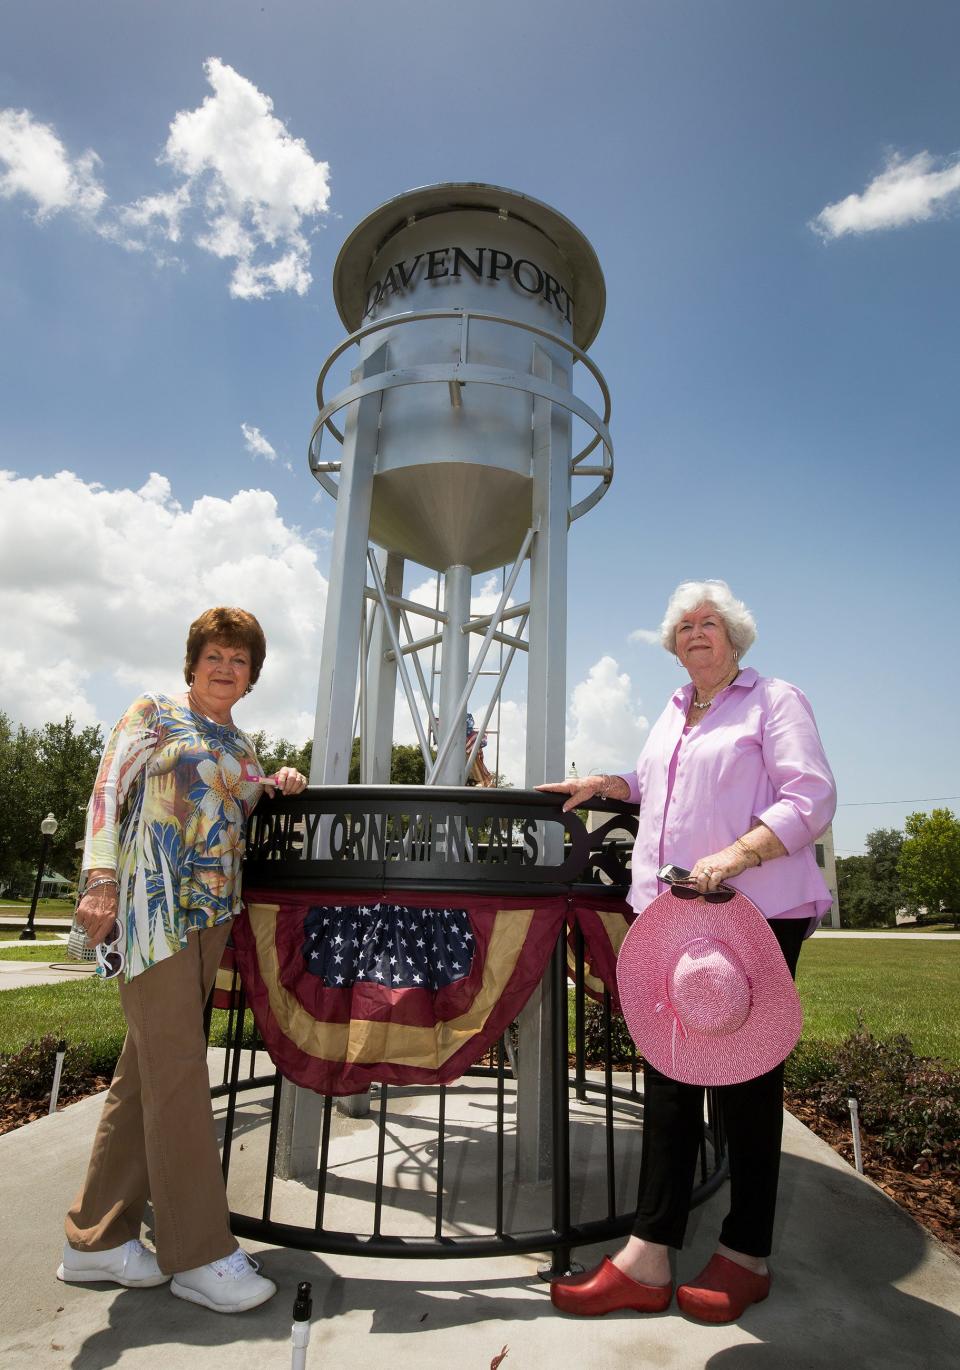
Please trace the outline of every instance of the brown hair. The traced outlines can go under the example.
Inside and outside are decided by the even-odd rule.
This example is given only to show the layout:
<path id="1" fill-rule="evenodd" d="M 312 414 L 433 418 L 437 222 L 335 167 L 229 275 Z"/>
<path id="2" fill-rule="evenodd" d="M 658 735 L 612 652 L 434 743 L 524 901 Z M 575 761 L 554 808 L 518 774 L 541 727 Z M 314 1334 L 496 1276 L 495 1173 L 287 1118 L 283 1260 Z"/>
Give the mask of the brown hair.
<path id="1" fill-rule="evenodd" d="M 191 684 L 197 661 L 207 643 L 213 641 L 229 646 L 242 648 L 250 653 L 251 661 L 250 684 L 256 684 L 266 655 L 265 635 L 257 619 L 250 613 L 239 608 L 219 606 L 206 610 L 191 624 L 187 638 L 184 674 L 187 685 Z"/>

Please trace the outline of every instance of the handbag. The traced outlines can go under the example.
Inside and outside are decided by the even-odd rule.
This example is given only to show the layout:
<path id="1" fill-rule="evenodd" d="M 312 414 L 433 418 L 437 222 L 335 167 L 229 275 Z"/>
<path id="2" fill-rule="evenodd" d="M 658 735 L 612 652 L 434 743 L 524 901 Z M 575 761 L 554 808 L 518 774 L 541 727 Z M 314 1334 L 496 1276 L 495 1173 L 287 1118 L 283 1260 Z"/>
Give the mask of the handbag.
<path id="1" fill-rule="evenodd" d="M 94 962 L 96 958 L 96 948 L 87 944 L 85 931 L 77 924 L 77 910 L 85 889 L 85 881 L 81 880 L 78 885 L 78 889 L 71 926 L 67 941 L 67 954 L 71 959 L 81 962 Z"/>

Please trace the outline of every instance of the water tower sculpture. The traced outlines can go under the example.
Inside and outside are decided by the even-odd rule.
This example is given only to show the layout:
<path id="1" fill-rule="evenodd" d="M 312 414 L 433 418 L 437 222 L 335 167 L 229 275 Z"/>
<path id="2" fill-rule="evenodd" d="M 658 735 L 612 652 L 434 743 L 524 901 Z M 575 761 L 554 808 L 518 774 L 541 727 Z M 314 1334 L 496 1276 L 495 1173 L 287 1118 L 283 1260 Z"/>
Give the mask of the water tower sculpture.
<path id="1" fill-rule="evenodd" d="M 455 182 L 413 190 L 379 207 L 350 234 L 334 267 L 334 296 L 348 334 L 323 365 L 317 387 L 319 412 L 309 446 L 311 471 L 337 503 L 310 779 L 312 785 L 346 784 L 357 721 L 361 740 L 361 780 L 388 783 L 398 681 L 410 709 L 430 784 L 462 786 L 474 756 L 465 755 L 466 716 L 493 643 L 507 648 L 484 708 L 475 707 L 479 747 L 517 652 L 527 653 L 526 787 L 564 773 L 567 537 L 569 527 L 603 497 L 613 475 L 607 386 L 586 351 L 599 329 L 606 303 L 603 275 L 591 244 L 562 214 L 523 194 L 489 185 Z M 539 1080 L 543 1002 L 524 1010 L 520 1059 L 532 1077 L 519 1094 L 528 1157 L 543 1156 L 538 1140 L 547 1102 Z M 313 1164 L 315 1123 L 308 1100 L 292 1099 L 285 1129 L 290 1174 Z M 436 572 L 443 588 L 435 610 L 404 597 L 406 563 Z M 471 615 L 471 578 L 503 567 L 501 594 L 493 614 Z M 331 368 L 354 347 L 360 357 L 345 389 L 326 395 Z M 588 372 L 600 396 L 600 414 L 574 392 L 576 364 Z M 419 653 L 440 643 L 438 688 L 427 684 Z M 529 597 L 520 604 L 511 598 L 529 561 Z M 411 616 L 436 620 L 431 632 L 417 639 L 412 632 Z M 573 451 L 574 429 L 584 436 Z"/>

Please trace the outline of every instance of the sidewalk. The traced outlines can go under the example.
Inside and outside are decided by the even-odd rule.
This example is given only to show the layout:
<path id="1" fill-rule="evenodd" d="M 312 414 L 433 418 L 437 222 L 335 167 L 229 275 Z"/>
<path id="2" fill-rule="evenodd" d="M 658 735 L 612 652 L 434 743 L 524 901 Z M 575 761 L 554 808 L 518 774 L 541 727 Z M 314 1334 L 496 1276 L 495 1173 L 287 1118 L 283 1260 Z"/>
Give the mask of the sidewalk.
<path id="1" fill-rule="evenodd" d="M 886 939 L 898 941 L 913 940 L 926 942 L 935 941 L 954 941 L 960 943 L 960 933 L 944 932 L 940 933 L 934 932 L 929 933 L 912 931 L 838 929 L 821 928 L 815 936 L 825 936 L 829 941 L 835 938 L 844 939 Z"/>
<path id="2" fill-rule="evenodd" d="M 53 914 L 39 914 L 35 917 L 34 926 L 36 930 L 50 932 L 58 931 L 69 932 L 73 920 L 69 914 Z M 0 904 L 0 928 L 23 928 L 26 924 L 28 916 L 28 909 L 18 909 L 17 906 Z"/>
<path id="3" fill-rule="evenodd" d="M 307 1370 L 380 1364 L 392 1370 L 485 1370 L 504 1346 L 510 1348 L 500 1370 L 632 1370 L 646 1365 L 668 1370 L 917 1370 L 956 1364 L 960 1337 L 960 1262 L 790 1115 L 786 1115 L 774 1290 L 768 1302 L 748 1310 L 739 1326 L 711 1327 L 685 1320 L 677 1311 L 646 1318 L 626 1313 L 597 1320 L 570 1319 L 554 1314 L 534 1257 L 413 1262 L 327 1256 L 267 1247 L 264 1267 L 280 1288 L 273 1302 L 245 1314 L 222 1317 L 173 1298 L 167 1289 L 138 1290 L 59 1284 L 54 1277 L 62 1236 L 62 1217 L 82 1175 L 101 1104 L 99 1095 L 0 1138 L 0 1201 L 5 1237 L 0 1254 L 0 1365 L 6 1370 L 102 1370 L 116 1366 L 131 1370 L 284 1370 L 290 1363 L 290 1314 L 297 1281 L 312 1281 L 314 1314 Z M 707 1259 L 726 1206 L 725 1189 L 694 1213 L 679 1265 L 681 1277 L 695 1273 Z M 231 1202 L 249 1211 L 253 1198 L 236 1193 L 231 1173 Z M 291 1183 L 283 1200 L 298 1192 L 308 1205 L 315 1193 Z M 597 1261 L 601 1247 L 577 1252 L 585 1264 Z"/>
<path id="4" fill-rule="evenodd" d="M 65 943 L 50 944 L 50 962 L 30 961 L 0 960 L 0 993 L 4 990 L 83 979 L 96 972 L 96 963 L 74 961 L 68 957 Z M 53 965 L 62 965 L 64 969 L 53 969 Z"/>

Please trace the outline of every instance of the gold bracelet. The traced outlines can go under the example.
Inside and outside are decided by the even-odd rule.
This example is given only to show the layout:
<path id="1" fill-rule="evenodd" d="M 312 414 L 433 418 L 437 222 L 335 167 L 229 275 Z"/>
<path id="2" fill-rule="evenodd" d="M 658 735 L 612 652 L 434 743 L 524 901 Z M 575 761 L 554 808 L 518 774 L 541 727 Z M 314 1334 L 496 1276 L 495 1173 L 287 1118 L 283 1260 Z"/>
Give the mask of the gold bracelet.
<path id="1" fill-rule="evenodd" d="M 756 864 L 758 867 L 762 865 L 762 859 L 758 851 L 747 844 L 743 839 L 738 837 L 733 843 L 749 856 L 756 858 Z"/>

